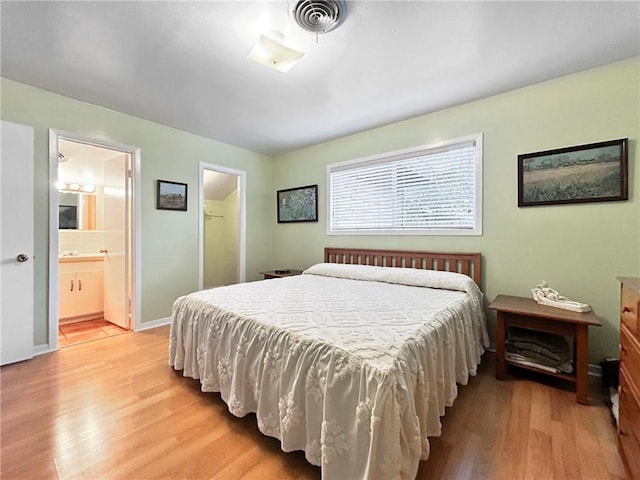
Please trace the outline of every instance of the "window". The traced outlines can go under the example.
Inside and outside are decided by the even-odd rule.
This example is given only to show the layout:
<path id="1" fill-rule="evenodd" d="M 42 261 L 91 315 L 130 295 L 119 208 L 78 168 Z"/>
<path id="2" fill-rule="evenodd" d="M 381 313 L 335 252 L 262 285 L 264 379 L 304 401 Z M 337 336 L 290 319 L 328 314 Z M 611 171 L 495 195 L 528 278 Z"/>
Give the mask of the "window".
<path id="1" fill-rule="evenodd" d="M 328 234 L 339 235 L 404 234 L 425 235 L 481 235 L 482 163 L 482 134 L 473 136 L 368 158 L 328 165 Z"/>

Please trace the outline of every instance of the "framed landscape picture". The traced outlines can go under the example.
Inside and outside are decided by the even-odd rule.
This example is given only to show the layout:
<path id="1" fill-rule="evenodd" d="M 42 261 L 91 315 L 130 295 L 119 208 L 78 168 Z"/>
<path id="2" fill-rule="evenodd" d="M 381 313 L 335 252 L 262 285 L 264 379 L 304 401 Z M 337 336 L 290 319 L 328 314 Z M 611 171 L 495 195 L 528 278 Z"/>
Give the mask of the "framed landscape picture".
<path id="1" fill-rule="evenodd" d="M 278 223 L 304 222 L 318 222 L 318 185 L 310 185 L 308 186 L 300 187 L 282 190 L 277 190 L 277 219 Z"/>
<path id="2" fill-rule="evenodd" d="M 621 139 L 532 153 L 518 155 L 518 207 L 558 204 L 628 200 L 628 139 Z"/>
<path id="3" fill-rule="evenodd" d="M 187 211 L 187 185 L 188 184 L 161 180 L 157 180 L 157 209 L 166 210 L 170 210 Z"/>

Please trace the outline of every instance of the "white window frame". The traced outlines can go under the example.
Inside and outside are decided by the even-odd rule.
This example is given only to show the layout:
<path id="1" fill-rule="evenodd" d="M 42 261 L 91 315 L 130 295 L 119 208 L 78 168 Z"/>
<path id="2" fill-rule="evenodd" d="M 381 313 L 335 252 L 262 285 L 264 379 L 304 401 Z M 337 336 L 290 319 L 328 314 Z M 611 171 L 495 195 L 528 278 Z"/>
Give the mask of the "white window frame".
<path id="1" fill-rule="evenodd" d="M 327 191 L 326 203 L 327 219 L 326 229 L 327 235 L 356 235 L 360 236 L 365 235 L 429 235 L 452 236 L 482 236 L 482 206 L 483 178 L 482 174 L 483 160 L 483 133 L 478 133 L 453 139 L 386 153 L 334 163 L 327 165 L 326 179 Z M 475 224 L 473 228 L 463 229 L 437 228 L 404 230 L 394 229 L 360 230 L 345 230 L 335 231 L 331 229 L 332 207 L 331 176 L 332 171 L 342 169 L 346 166 L 361 165 L 390 162 L 402 157 L 406 158 L 433 153 L 438 150 L 445 149 L 457 144 L 469 143 L 474 141 L 475 149 Z"/>

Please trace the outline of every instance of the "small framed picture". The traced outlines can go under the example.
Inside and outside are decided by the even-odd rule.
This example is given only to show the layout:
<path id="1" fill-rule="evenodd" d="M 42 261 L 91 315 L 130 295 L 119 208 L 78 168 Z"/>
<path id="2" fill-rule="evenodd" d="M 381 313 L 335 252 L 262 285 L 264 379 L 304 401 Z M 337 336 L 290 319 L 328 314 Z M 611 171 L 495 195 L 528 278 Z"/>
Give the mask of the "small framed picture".
<path id="1" fill-rule="evenodd" d="M 310 186 L 299 187 L 277 191 L 277 219 L 278 223 L 306 222 L 318 222 L 318 185 L 308 185 Z"/>
<path id="2" fill-rule="evenodd" d="M 518 207 L 542 205 L 628 200 L 628 138 L 518 155 Z"/>
<path id="3" fill-rule="evenodd" d="M 187 185 L 188 184 L 162 180 L 157 180 L 157 209 L 164 210 L 168 210 L 187 211 Z"/>

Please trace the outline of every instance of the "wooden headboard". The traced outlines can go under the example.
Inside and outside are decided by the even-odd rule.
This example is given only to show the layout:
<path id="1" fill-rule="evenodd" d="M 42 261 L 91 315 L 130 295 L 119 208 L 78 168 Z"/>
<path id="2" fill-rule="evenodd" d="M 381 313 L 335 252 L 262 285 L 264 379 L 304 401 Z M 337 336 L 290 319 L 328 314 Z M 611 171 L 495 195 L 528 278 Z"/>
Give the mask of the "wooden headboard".
<path id="1" fill-rule="evenodd" d="M 353 264 L 379 266 L 413 268 L 461 273 L 470 276 L 479 287 L 481 283 L 481 253 L 445 253 L 410 251 L 340 248 L 325 247 L 324 263 Z"/>

